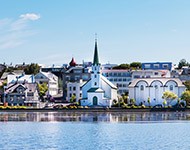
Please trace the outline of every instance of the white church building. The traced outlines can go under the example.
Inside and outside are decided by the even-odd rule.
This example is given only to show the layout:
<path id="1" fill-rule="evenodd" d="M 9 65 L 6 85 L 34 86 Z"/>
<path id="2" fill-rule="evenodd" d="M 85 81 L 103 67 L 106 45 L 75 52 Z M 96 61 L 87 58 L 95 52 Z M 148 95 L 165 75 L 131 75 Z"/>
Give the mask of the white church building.
<path id="1" fill-rule="evenodd" d="M 132 81 L 132 82 L 129 86 L 129 98 L 131 99 L 135 99 L 137 105 L 142 104 L 149 105 L 147 101 L 148 101 L 148 98 L 150 98 L 150 102 L 151 106 L 154 106 L 158 104 L 163 104 L 164 99 L 162 99 L 163 93 L 163 92 L 168 91 L 170 91 L 174 93 L 180 98 L 182 93 L 185 89 L 185 86 L 183 85 L 181 80 L 177 78 L 139 78 L 141 79 L 136 79 Z"/>
<path id="2" fill-rule="evenodd" d="M 99 62 L 98 52 L 97 45 L 97 40 L 95 40 L 95 44 L 94 57 L 91 74 L 91 78 L 82 86 L 82 98 L 80 101 L 81 105 L 84 106 L 98 106 L 107 107 L 111 107 L 113 100 L 116 100 L 117 102 L 117 87 L 103 76 L 101 73 L 101 65 Z"/>

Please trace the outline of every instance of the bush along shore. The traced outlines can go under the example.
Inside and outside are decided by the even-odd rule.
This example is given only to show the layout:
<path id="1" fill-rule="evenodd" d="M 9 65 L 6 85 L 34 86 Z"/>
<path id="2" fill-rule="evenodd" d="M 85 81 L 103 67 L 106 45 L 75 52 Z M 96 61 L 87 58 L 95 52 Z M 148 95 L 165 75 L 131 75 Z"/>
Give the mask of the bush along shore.
<path id="1" fill-rule="evenodd" d="M 28 111 L 34 111 L 32 112 L 39 111 L 43 112 L 50 111 L 48 112 L 55 111 L 71 111 L 94 112 L 144 112 L 161 111 L 190 111 L 190 106 L 184 107 L 174 107 L 170 106 L 160 107 L 154 107 L 142 105 L 141 106 L 122 104 L 124 105 L 117 106 L 117 105 L 110 108 L 106 107 L 100 107 L 96 106 L 92 107 L 85 106 L 81 106 L 76 103 L 72 104 L 70 104 L 66 106 L 61 104 L 57 104 L 53 106 L 55 107 L 49 108 L 34 108 L 23 106 L 0 106 L 0 111 L 23 111 L 21 112 Z"/>

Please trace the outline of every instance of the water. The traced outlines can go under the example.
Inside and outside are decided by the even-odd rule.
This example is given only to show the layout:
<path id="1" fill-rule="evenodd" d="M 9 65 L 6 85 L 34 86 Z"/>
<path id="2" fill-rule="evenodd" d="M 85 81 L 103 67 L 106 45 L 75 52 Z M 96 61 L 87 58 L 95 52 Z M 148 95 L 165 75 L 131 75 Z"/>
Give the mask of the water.
<path id="1" fill-rule="evenodd" d="M 141 149 L 150 150 L 190 150 L 190 128 L 189 113 L 180 112 L 164 113 L 107 113 L 54 113 L 56 112 L 48 113 L 20 113 L 0 113 L 0 149 L 7 150 L 25 150 L 29 149 L 44 150 L 42 149 L 51 150 L 55 150 L 59 149 L 64 150 L 66 149 L 71 150 L 110 150 L 143 150 Z"/>

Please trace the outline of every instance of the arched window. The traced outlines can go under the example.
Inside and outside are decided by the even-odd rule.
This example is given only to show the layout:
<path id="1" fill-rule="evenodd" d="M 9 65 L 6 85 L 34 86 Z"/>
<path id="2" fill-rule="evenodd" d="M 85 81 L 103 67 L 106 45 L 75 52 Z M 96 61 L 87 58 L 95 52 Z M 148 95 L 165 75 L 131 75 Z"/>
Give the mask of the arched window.
<path id="1" fill-rule="evenodd" d="M 140 87 L 141 92 L 142 91 L 144 90 L 144 86 L 142 84 Z"/>
<path id="2" fill-rule="evenodd" d="M 170 91 L 173 91 L 173 85 L 170 85 Z"/>

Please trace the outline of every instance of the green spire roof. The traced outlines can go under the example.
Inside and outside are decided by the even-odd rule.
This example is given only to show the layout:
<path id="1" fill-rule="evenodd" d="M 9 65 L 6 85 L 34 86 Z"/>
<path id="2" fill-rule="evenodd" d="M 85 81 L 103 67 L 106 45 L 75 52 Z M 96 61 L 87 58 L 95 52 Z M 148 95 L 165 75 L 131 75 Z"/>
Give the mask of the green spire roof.
<path id="1" fill-rule="evenodd" d="M 93 65 L 99 65 L 100 64 L 99 61 L 98 53 L 97 44 L 97 40 L 95 40 L 95 45 L 94 56 Z"/>

